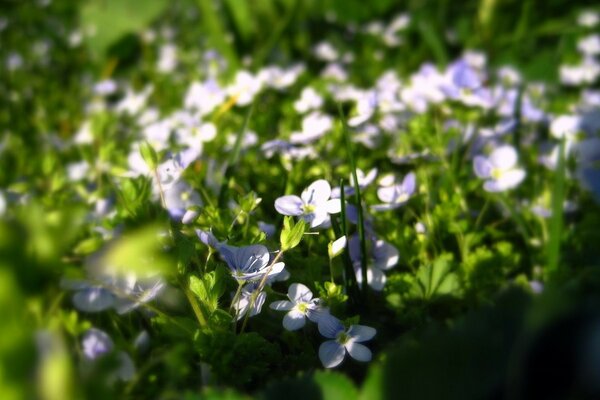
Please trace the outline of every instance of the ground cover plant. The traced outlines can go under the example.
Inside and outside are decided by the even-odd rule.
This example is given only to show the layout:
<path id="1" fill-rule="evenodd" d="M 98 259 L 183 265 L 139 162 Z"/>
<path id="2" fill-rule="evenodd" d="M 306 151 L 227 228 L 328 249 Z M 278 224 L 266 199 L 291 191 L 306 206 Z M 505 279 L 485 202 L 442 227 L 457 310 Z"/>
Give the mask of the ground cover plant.
<path id="1" fill-rule="evenodd" d="M 40 0 L 4 3 L 0 17 L 0 327 L 0 399 L 140 398 L 465 399 L 600 398 L 600 230 L 600 87 L 600 8 L 583 2 L 493 1 L 442 2 L 381 0 L 369 2 L 306 1 L 116 0 Z"/>

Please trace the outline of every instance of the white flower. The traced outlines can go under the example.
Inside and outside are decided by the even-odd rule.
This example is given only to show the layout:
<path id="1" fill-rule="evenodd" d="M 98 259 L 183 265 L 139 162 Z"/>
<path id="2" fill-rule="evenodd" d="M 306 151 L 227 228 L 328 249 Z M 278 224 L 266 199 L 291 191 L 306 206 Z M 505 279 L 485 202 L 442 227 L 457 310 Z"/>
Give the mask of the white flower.
<path id="1" fill-rule="evenodd" d="M 255 95 L 261 90 L 261 82 L 259 78 L 244 70 L 242 70 L 237 72 L 234 82 L 231 86 L 228 87 L 227 91 L 229 95 L 236 99 L 236 104 L 242 106 L 250 104 L 253 100 Z"/>
<path id="2" fill-rule="evenodd" d="M 320 108 L 323 104 L 323 99 L 312 87 L 304 88 L 299 99 L 294 103 L 294 109 L 301 114 L 311 110 Z"/>

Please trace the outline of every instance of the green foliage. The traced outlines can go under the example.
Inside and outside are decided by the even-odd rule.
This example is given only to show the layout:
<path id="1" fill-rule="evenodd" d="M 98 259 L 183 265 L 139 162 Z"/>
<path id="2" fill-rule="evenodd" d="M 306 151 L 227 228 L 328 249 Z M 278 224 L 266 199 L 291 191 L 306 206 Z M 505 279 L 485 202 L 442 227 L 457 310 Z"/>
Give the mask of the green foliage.
<path id="1" fill-rule="evenodd" d="M 282 355 L 277 344 L 270 342 L 257 333 L 253 332 L 236 335 L 229 331 L 218 330 L 220 331 L 199 331 L 196 336 L 195 347 L 200 357 L 211 366 L 211 371 L 217 384 L 231 384 L 239 388 L 255 388 L 271 376 L 272 371 L 276 371 Z M 235 370 L 235 379 L 231 379 L 231 372 Z"/>
<path id="2" fill-rule="evenodd" d="M 281 251 L 286 251 L 294 248 L 299 245 L 303 237 L 304 233 L 306 229 L 306 223 L 300 219 L 294 223 L 293 218 L 289 217 L 284 218 L 283 228 L 280 235 L 280 239 Z"/>
<path id="3" fill-rule="evenodd" d="M 87 0 L 81 8 L 81 13 L 80 17 L 83 25 L 96 33 L 87 40 L 91 51 L 99 57 L 105 56 L 108 49 L 114 42 L 128 34 L 135 33 L 139 33 L 155 18 L 161 14 L 168 2 L 165 0 L 146 0 L 142 8 L 135 0 Z"/>
<path id="4" fill-rule="evenodd" d="M 218 266 L 215 270 L 205 274 L 201 278 L 191 275 L 189 278 L 189 288 L 197 297 L 202 304 L 210 314 L 217 312 L 219 312 L 215 318 L 222 319 L 222 310 L 218 310 L 219 300 L 226 288 L 226 284 L 228 276 L 227 272 L 223 266 Z"/>

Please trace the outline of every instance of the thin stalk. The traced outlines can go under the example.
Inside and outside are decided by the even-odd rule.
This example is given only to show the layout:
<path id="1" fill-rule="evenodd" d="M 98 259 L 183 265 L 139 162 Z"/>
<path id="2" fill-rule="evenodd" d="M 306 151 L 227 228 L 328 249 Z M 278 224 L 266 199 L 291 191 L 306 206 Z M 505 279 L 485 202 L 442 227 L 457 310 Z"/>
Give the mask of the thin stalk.
<path id="1" fill-rule="evenodd" d="M 207 327 L 207 321 L 194 295 L 190 290 L 185 281 L 181 280 L 181 286 L 186 296 L 199 323 L 200 327 Z"/>
<path id="2" fill-rule="evenodd" d="M 241 146 L 243 138 L 247 130 L 248 126 L 254 107 L 254 103 L 252 103 L 249 108 L 246 114 L 242 129 L 238 133 L 232 150 L 228 159 L 222 184 L 220 188 L 218 199 L 218 203 L 220 207 L 224 207 L 226 198 L 226 190 L 232 175 L 234 169 L 238 162 L 239 156 L 241 150 Z"/>
<path id="3" fill-rule="evenodd" d="M 356 301 L 358 287 L 355 274 L 349 252 L 349 246 L 348 243 L 343 253 L 344 263 L 345 267 L 343 277 L 345 286 L 351 295 L 350 298 L 354 304 Z M 346 238 L 348 242 L 350 240 L 347 225 L 346 209 L 344 180 L 340 178 L 340 190 L 341 212 L 341 232 Z"/>
<path id="4" fill-rule="evenodd" d="M 563 227 L 563 215 L 564 213 L 563 206 L 565 195 L 565 173 L 566 169 L 565 150 L 565 141 L 562 139 L 559 149 L 559 158 L 554 181 L 552 193 L 552 214 L 549 225 L 549 240 L 547 243 L 547 260 L 546 279 L 552 279 L 557 277 L 559 271 L 561 238 Z"/>
<path id="5" fill-rule="evenodd" d="M 358 231 L 360 242 L 361 256 L 362 286 L 363 296 L 366 298 L 368 292 L 367 263 L 367 253 L 366 238 L 364 226 L 364 220 L 362 204 L 361 192 L 356 170 L 356 165 L 349 133 L 347 127 L 347 123 L 341 104 L 338 103 L 338 110 L 342 124 L 342 129 L 350 164 L 353 180 L 354 178 L 355 200 L 357 208 L 358 222 Z"/>

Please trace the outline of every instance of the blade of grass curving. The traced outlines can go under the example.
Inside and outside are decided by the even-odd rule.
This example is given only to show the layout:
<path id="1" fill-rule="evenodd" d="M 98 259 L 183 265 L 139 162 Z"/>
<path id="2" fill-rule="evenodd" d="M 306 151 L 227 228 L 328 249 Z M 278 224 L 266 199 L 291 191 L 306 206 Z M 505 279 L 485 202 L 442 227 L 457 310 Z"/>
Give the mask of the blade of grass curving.
<path id="1" fill-rule="evenodd" d="M 238 133 L 232 150 L 229 155 L 226 166 L 222 184 L 219 191 L 218 202 L 219 207 L 225 207 L 227 188 L 231 179 L 234 170 L 239 160 L 239 156 L 243 139 L 248 127 L 253 110 L 254 104 L 252 102 L 246 114 L 242 128 Z"/>
<path id="2" fill-rule="evenodd" d="M 559 147 L 559 159 L 555 174 L 552 192 L 552 215 L 550 221 L 549 237 L 547 245 L 547 264 L 545 276 L 546 280 L 559 277 L 561 239 L 563 227 L 563 205 L 565 197 L 565 175 L 566 171 L 565 150 L 565 142 L 562 140 Z"/>
<path id="3" fill-rule="evenodd" d="M 338 110 L 342 125 L 342 131 L 350 164 L 352 176 L 354 181 L 355 197 L 358 219 L 358 231 L 360 240 L 361 258 L 362 282 L 362 286 L 363 294 L 365 297 L 368 292 L 367 271 L 367 266 L 366 237 L 364 227 L 364 220 L 362 202 L 361 191 L 359 187 L 355 161 L 350 137 L 347 126 L 347 122 L 341 105 L 342 104 L 338 103 Z"/>
<path id="4" fill-rule="evenodd" d="M 349 297 L 353 306 L 358 295 L 358 287 L 349 251 L 349 245 L 347 244 L 343 253 L 344 271 L 344 284 L 347 289 L 347 291 L 350 295 Z M 349 235 L 347 227 L 345 192 L 344 180 L 340 178 L 340 191 L 341 213 L 341 235 L 345 236 L 348 244 L 349 239 Z"/>

